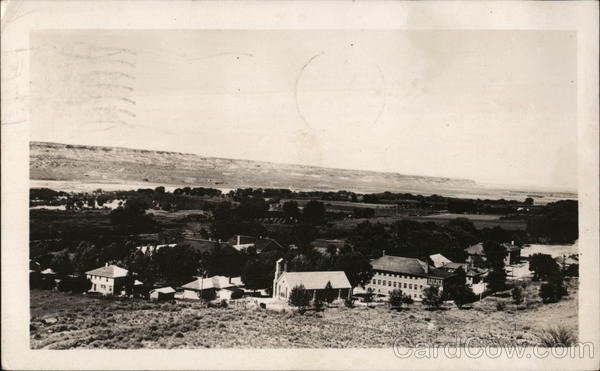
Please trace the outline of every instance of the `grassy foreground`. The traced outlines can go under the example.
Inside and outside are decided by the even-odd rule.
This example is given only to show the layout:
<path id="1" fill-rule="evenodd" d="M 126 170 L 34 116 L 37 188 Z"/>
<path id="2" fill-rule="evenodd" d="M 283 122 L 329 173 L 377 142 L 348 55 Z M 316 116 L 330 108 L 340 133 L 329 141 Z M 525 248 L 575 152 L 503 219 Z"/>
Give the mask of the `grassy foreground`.
<path id="1" fill-rule="evenodd" d="M 561 324 L 577 334 L 577 279 L 569 283 L 569 296 L 558 303 L 542 304 L 537 296 L 538 283 L 530 283 L 526 291 L 527 303 L 517 307 L 509 297 L 491 296 L 473 304 L 470 309 L 425 310 L 419 304 L 402 311 L 391 311 L 385 306 L 374 308 L 329 308 L 320 313 L 308 312 L 303 315 L 297 313 L 235 308 L 208 308 L 201 303 L 159 304 L 140 300 L 132 301 L 120 301 L 65 294 L 58 292 L 31 290 L 31 349 L 111 348 L 210 348 L 214 347 L 313 348 L 392 347 L 396 339 L 400 338 L 403 345 L 414 345 L 418 343 L 455 345 L 458 337 L 464 340 L 473 337 L 479 339 L 470 345 L 502 344 L 532 345 L 541 343 L 537 335 L 549 326 Z M 505 302 L 504 310 L 497 309 L 497 302 Z"/>

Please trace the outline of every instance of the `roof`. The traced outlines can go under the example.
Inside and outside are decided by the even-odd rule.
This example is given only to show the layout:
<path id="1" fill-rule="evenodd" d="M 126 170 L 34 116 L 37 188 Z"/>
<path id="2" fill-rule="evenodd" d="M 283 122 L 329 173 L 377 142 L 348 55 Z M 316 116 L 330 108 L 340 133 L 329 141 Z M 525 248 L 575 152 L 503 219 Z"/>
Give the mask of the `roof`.
<path id="1" fill-rule="evenodd" d="M 311 272 L 285 272 L 279 277 L 278 282 L 284 281 L 291 287 L 303 285 L 305 289 L 315 290 L 316 289 L 324 289 L 329 281 L 333 289 L 348 289 L 352 287 L 346 275 L 343 271 L 313 271 Z"/>
<path id="2" fill-rule="evenodd" d="M 469 247 L 463 250 L 466 252 L 470 255 L 478 255 L 483 256 L 485 255 L 482 241 L 478 243 Z M 505 243 L 501 244 L 506 250 L 508 252 L 521 250 L 522 248 L 516 245 Z"/>
<path id="3" fill-rule="evenodd" d="M 430 269 L 429 273 L 425 276 L 430 277 L 440 278 L 444 279 L 449 277 L 456 276 L 456 273 L 441 269 L 435 268 L 431 269 Z"/>
<path id="4" fill-rule="evenodd" d="M 237 245 L 238 243 L 238 238 L 239 236 L 240 243 L 238 244 L 243 245 L 250 244 L 254 244 L 258 239 L 257 237 L 240 235 L 235 235 L 226 242 L 232 245 Z"/>
<path id="5" fill-rule="evenodd" d="M 472 267 L 467 273 L 466 271 L 466 276 L 476 276 L 481 275 L 487 273 L 488 270 L 483 268 L 476 267 Z"/>
<path id="6" fill-rule="evenodd" d="M 478 255 L 483 256 L 485 255 L 483 247 L 483 243 L 480 242 L 465 249 L 464 250 L 467 254 L 472 255 Z"/>
<path id="7" fill-rule="evenodd" d="M 154 289 L 149 292 L 152 293 L 156 292 L 164 294 L 175 293 L 176 291 L 171 287 L 164 287 L 162 288 Z"/>
<path id="8" fill-rule="evenodd" d="M 417 275 L 427 275 L 428 268 L 428 264 L 419 259 L 415 258 L 402 257 L 396 256 L 386 255 L 379 258 L 372 260 L 371 264 L 374 270 L 386 271 L 399 273 L 403 273 Z"/>
<path id="9" fill-rule="evenodd" d="M 459 263 L 452 262 L 445 264 L 438 268 L 445 269 L 454 269 L 463 268 L 464 270 L 465 264 L 463 263 Z"/>
<path id="10" fill-rule="evenodd" d="M 164 247 L 173 247 L 178 246 L 175 244 L 164 244 L 160 245 L 151 245 L 139 246 L 135 248 L 145 254 L 147 252 L 151 253 L 151 254 L 156 252 L 160 249 Z"/>
<path id="11" fill-rule="evenodd" d="M 433 254 L 435 255 L 430 255 L 429 258 L 434 266 L 434 267 L 438 268 L 449 263 L 453 262 L 441 254 Z"/>
<path id="12" fill-rule="evenodd" d="M 55 272 L 50 268 L 48 268 L 42 271 L 40 272 L 43 274 L 55 274 Z"/>
<path id="13" fill-rule="evenodd" d="M 86 272 L 86 274 L 93 275 L 110 278 L 126 277 L 128 272 L 127 269 L 122 268 L 115 265 L 110 265 L 99 268 Z"/>
<path id="14" fill-rule="evenodd" d="M 239 286 L 243 284 L 240 277 L 213 276 L 208 278 L 198 278 L 195 280 L 180 287 L 184 289 L 200 291 L 210 289 L 222 289 Z"/>
<path id="15" fill-rule="evenodd" d="M 284 247 L 275 240 L 271 238 L 265 237 L 266 238 L 258 237 L 238 235 L 235 235 L 226 242 L 230 244 L 238 250 L 252 246 L 255 248 L 257 253 L 269 250 L 279 250 Z M 238 242 L 238 237 L 239 239 L 239 245 Z"/>

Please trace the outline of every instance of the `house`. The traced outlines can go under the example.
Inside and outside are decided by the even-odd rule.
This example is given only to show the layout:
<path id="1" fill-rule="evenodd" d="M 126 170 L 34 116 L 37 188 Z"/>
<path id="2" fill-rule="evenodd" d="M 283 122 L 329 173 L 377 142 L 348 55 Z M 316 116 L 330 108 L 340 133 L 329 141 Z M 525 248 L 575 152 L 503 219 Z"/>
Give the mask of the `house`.
<path id="1" fill-rule="evenodd" d="M 164 287 L 162 288 L 154 289 L 149 292 L 149 295 L 150 299 L 155 300 L 170 300 L 174 299 L 174 295 L 176 291 L 171 287 Z"/>
<path id="2" fill-rule="evenodd" d="M 251 247 L 255 249 L 258 254 L 269 251 L 279 251 L 283 250 L 283 246 L 279 244 L 276 240 L 266 237 L 257 237 L 238 235 L 236 235 L 227 241 L 227 243 L 234 247 L 237 251 L 241 251 Z"/>
<path id="3" fill-rule="evenodd" d="M 193 299 L 197 300 L 201 298 L 232 299 L 243 296 L 243 288 L 244 285 L 240 277 L 233 277 L 217 276 L 219 275 L 207 278 L 199 277 L 195 280 L 180 287 L 183 292 L 181 297 L 187 299 Z"/>
<path id="4" fill-rule="evenodd" d="M 430 255 L 428 258 L 429 262 L 436 268 L 440 268 L 446 264 L 451 263 L 453 262 L 441 254 L 433 254 L 435 255 Z"/>
<path id="5" fill-rule="evenodd" d="M 485 254 L 482 241 L 476 244 L 469 247 L 463 250 L 468 254 L 467 263 L 471 266 L 482 266 L 486 260 Z M 521 247 L 514 245 L 514 240 L 509 244 L 503 243 L 502 246 L 506 249 L 507 253 L 506 257 L 504 259 L 504 266 L 518 263 L 521 257 Z"/>
<path id="6" fill-rule="evenodd" d="M 115 265 L 104 264 L 106 266 L 86 272 L 86 276 L 92 283 L 92 288 L 87 292 L 96 292 L 105 295 L 114 295 L 120 293 L 124 287 L 125 279 L 128 273 L 127 269 L 122 268 Z"/>
<path id="7" fill-rule="evenodd" d="M 352 294 L 352 287 L 346 275 L 343 271 L 324 271 L 302 272 L 287 272 L 287 268 L 283 259 L 279 259 L 276 263 L 276 270 L 273 285 L 273 298 L 287 302 L 293 288 L 302 285 L 304 289 L 309 290 L 314 298 L 318 292 L 323 291 L 329 283 L 334 291 L 336 289 L 338 299 L 350 298 Z"/>
<path id="8" fill-rule="evenodd" d="M 373 290 L 376 294 L 387 295 L 395 289 L 400 289 L 405 295 L 409 295 L 413 300 L 418 301 L 422 300 L 422 293 L 424 289 L 434 285 L 443 290 L 445 286 L 455 278 L 457 274 L 441 269 L 439 269 L 419 259 L 404 257 L 385 255 L 371 261 L 374 272 L 374 276 L 365 288 Z"/>

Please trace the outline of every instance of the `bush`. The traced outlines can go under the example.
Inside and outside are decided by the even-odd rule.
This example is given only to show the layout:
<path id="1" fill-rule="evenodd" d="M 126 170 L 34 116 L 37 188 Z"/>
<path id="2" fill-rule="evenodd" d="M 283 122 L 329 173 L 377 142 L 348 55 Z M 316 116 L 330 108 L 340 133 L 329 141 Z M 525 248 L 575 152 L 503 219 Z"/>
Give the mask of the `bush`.
<path id="1" fill-rule="evenodd" d="M 524 299 L 523 298 L 522 288 L 520 286 L 516 286 L 512 289 L 511 293 L 513 300 L 514 303 L 518 305 L 522 303 Z"/>
<path id="2" fill-rule="evenodd" d="M 506 303 L 501 301 L 497 302 L 496 303 L 496 310 L 499 311 L 504 311 L 506 307 Z"/>
<path id="3" fill-rule="evenodd" d="M 540 340 L 542 346 L 551 347 L 568 347 L 573 345 L 577 340 L 576 334 L 571 330 L 563 326 L 559 326 L 557 327 L 548 329 L 537 335 Z"/>
<path id="4" fill-rule="evenodd" d="M 427 306 L 431 309 L 437 309 L 441 306 L 442 302 L 442 296 L 439 290 L 438 286 L 433 285 L 428 287 L 423 290 L 423 296 L 422 303 Z"/>
<path id="5" fill-rule="evenodd" d="M 350 308 L 354 308 L 355 304 L 354 303 L 354 299 L 352 298 L 346 298 L 345 297 L 344 302 L 345 307 Z"/>
<path id="6" fill-rule="evenodd" d="M 559 273 L 555 273 L 550 276 L 547 283 L 543 283 L 540 287 L 539 295 L 544 303 L 555 302 L 559 301 L 561 298 L 567 294 L 567 290 L 563 285 L 563 281 L 562 277 Z"/>
<path id="7" fill-rule="evenodd" d="M 389 293 L 388 303 L 392 309 L 400 309 L 403 303 L 403 296 L 404 296 L 401 290 L 399 289 L 395 289 Z"/>
<path id="8" fill-rule="evenodd" d="M 299 285 L 294 287 L 291 291 L 289 298 L 289 304 L 296 307 L 303 309 L 305 307 L 309 305 L 311 297 L 310 293 L 305 289 L 303 285 Z"/>

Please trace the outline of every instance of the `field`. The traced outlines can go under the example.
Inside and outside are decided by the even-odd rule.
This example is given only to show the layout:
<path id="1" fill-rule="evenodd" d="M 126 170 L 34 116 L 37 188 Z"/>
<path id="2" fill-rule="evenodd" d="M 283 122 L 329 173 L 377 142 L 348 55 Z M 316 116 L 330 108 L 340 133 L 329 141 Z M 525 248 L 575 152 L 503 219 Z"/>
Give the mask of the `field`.
<path id="1" fill-rule="evenodd" d="M 500 227 L 506 230 L 525 230 L 527 226 L 527 222 L 523 220 L 512 220 L 500 219 L 496 216 L 492 215 L 476 215 L 454 214 L 437 214 L 426 216 L 392 216 L 367 218 L 360 218 L 348 219 L 331 222 L 332 225 L 339 229 L 348 230 L 352 229 L 357 225 L 365 221 L 373 223 L 391 224 L 402 219 L 411 220 L 424 223 L 427 222 L 433 222 L 437 224 L 447 224 L 450 220 L 461 217 L 469 219 L 477 229 Z"/>
<path id="2" fill-rule="evenodd" d="M 416 304 L 402 311 L 392 311 L 386 307 L 329 308 L 322 312 L 308 312 L 303 315 L 289 311 L 279 312 L 261 309 L 221 308 L 209 308 L 200 303 L 180 302 L 176 304 L 162 304 L 143 301 L 122 301 L 64 294 L 58 292 L 31 290 L 31 349 L 108 348 L 226 348 L 230 347 L 253 348 L 347 348 L 356 347 L 391 348 L 397 338 L 406 345 L 424 342 L 431 344 L 455 344 L 457 338 L 477 338 L 476 344 L 506 344 L 531 345 L 540 343 L 537 335 L 549 325 L 563 325 L 577 333 L 577 280 L 569 282 L 569 297 L 558 303 L 542 304 L 537 295 L 539 283 L 530 283 L 526 291 L 527 304 L 518 307 L 510 302 L 510 296 L 491 296 L 473 304 L 469 310 L 453 308 L 439 311 L 429 311 Z M 496 302 L 505 302 L 505 310 L 497 310 Z"/>

